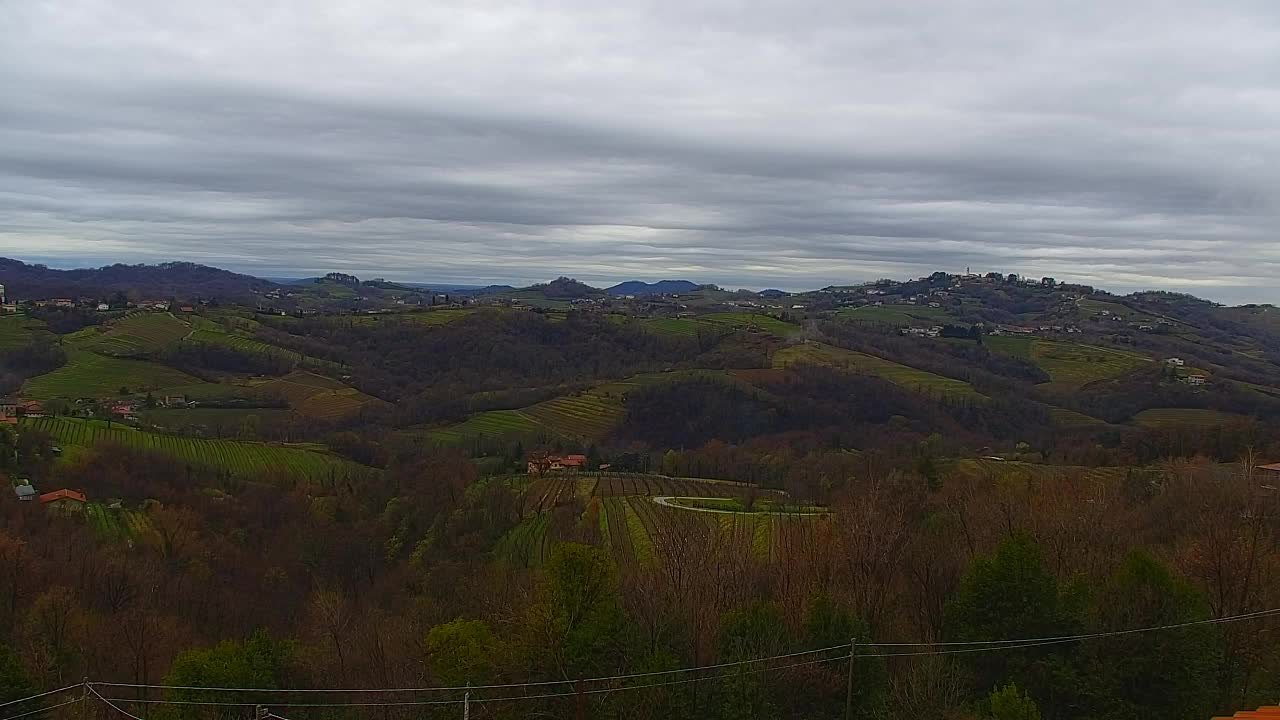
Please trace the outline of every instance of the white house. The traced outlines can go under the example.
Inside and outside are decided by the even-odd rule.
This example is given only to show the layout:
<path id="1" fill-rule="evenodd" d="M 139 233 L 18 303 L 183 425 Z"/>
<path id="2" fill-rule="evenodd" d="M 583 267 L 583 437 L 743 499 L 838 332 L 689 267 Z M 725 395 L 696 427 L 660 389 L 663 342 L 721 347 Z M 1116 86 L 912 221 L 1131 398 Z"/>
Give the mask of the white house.
<path id="1" fill-rule="evenodd" d="M 1167 365 L 1175 367 L 1185 367 L 1185 361 L 1176 357 L 1172 357 L 1165 360 Z"/>

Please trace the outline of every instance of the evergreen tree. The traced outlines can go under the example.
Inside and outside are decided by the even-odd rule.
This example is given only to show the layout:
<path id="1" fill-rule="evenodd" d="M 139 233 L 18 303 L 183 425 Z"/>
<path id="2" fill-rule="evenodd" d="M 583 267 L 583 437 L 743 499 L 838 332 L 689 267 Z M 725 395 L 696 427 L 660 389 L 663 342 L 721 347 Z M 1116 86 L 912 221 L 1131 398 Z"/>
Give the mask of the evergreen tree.
<path id="1" fill-rule="evenodd" d="M 1089 693 L 1094 717 L 1107 720 L 1147 715 L 1175 720 L 1209 717 L 1212 710 L 1217 633 L 1212 626 L 1194 626 L 1179 629 L 1130 634 L 1097 640 L 1087 643 Z M 1093 603 L 1092 613 L 1096 632 L 1181 624 L 1211 618 L 1211 610 L 1198 591 L 1145 551 L 1134 551 L 1101 589 Z"/>

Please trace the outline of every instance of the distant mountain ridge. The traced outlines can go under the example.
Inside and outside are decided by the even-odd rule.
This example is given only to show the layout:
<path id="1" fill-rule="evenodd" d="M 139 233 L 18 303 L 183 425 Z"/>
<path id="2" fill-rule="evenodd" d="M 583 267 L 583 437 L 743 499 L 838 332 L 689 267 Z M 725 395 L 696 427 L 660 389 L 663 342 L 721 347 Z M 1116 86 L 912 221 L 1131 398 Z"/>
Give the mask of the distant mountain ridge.
<path id="1" fill-rule="evenodd" d="M 152 265 L 140 264 L 135 265 L 117 264 L 96 268 L 61 270 L 8 258 L 0 258 L 0 284 L 4 285 L 8 296 L 13 298 L 88 297 L 105 297 L 117 292 L 132 293 L 148 298 L 165 299 L 217 298 L 231 300 L 242 299 L 252 295 L 254 291 L 268 291 L 278 286 L 274 282 L 191 262 L 169 262 Z"/>
<path id="2" fill-rule="evenodd" d="M 651 283 L 637 280 L 633 280 L 620 283 L 606 289 L 607 293 L 614 296 L 635 295 L 652 295 L 685 293 L 694 291 L 701 287 L 699 284 L 684 280 L 663 280 Z"/>

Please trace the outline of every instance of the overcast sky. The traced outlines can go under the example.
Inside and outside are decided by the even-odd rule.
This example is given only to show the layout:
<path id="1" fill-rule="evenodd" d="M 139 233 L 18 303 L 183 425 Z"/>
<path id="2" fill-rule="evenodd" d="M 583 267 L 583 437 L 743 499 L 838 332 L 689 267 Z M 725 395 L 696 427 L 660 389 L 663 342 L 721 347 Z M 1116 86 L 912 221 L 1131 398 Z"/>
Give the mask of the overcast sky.
<path id="1" fill-rule="evenodd" d="M 269 276 L 341 271 L 406 280 L 531 281 L 567 274 L 596 283 L 633 278 L 685 278 L 737 287 L 799 288 L 967 268 L 1052 276 L 1116 289 L 1171 287 L 1226 301 L 1280 302 L 1280 246 L 1275 239 L 1280 150 L 1280 2 L 914 0 L 910 2 L 553 0 L 522 2 L 183 0 L 0 0 L 0 254 L 60 266 L 183 259 Z"/>

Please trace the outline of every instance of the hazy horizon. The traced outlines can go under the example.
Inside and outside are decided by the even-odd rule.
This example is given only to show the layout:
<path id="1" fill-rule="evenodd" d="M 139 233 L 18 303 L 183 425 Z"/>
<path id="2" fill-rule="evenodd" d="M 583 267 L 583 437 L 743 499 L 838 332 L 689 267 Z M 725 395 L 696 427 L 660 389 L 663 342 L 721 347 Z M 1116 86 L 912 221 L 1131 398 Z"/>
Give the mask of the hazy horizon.
<path id="1" fill-rule="evenodd" d="M 853 285 L 884 279 L 903 281 L 926 276 L 934 270 L 913 276 L 885 276 L 837 279 L 815 285 L 790 285 L 783 283 L 746 284 L 732 281 L 718 281 L 692 276 L 600 276 L 590 277 L 561 273 L 545 277 L 528 275 L 484 276 L 449 278 L 416 274 L 411 271 L 377 270 L 372 268 L 363 272 L 350 270 L 316 269 L 309 271 L 284 269 L 277 272 L 260 273 L 228 264 L 181 258 L 146 260 L 150 264 L 173 261 L 195 262 L 267 280 L 301 280 L 321 276 L 329 272 L 343 272 L 356 275 L 362 280 L 383 279 L 396 282 L 444 286 L 469 286 L 510 285 L 518 288 L 550 281 L 565 275 L 589 285 L 603 289 L 628 281 L 636 280 L 652 283 L 664 280 L 686 280 L 701 284 L 713 284 L 727 290 L 744 289 L 757 292 L 768 289 L 775 289 L 793 293 L 818 290 L 828 286 Z M 1277 304 L 1271 301 L 1250 299 L 1244 296 L 1233 299 L 1228 292 L 1203 293 L 1192 289 L 1146 286 L 1122 288 L 1095 286 L 1095 289 L 1118 295 L 1154 290 L 1185 293 L 1225 305 Z M 94 268 L 125 261 L 66 260 L 33 257 L 13 257 L 28 264 L 42 264 L 54 269 L 64 270 Z M 1000 269 L 972 269 L 973 273 L 982 274 Z M 937 269 L 959 275 L 967 270 Z M 1061 281 L 1061 276 L 1049 274 Z"/>
<path id="2" fill-rule="evenodd" d="M 1275 170 L 1280 164 L 1274 67 L 1280 60 L 1280 5 L 1251 1 L 1118 4 L 1092 0 L 1059 7 L 995 0 L 921 2 L 904 6 L 812 0 L 796 3 L 646 2 L 468 3 L 464 8 L 386 0 L 352 6 L 335 3 L 66 2 L 4 4 L 0 70 L 8 111 L 0 115 L 0 254 L 137 263 L 179 257 L 265 275 L 296 267 L 451 278 L 693 277 L 721 284 L 794 288 L 974 267 L 1118 288 L 1163 287 L 1233 301 L 1280 301 Z"/>

